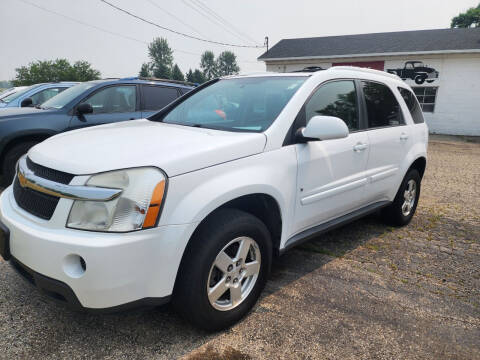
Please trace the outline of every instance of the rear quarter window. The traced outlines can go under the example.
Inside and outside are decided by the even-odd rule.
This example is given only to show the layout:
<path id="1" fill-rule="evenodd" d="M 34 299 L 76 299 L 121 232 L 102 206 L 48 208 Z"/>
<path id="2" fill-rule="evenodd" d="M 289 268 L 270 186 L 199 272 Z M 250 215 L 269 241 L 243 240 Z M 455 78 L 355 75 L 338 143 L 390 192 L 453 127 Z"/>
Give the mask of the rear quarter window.
<path id="1" fill-rule="evenodd" d="M 413 119 L 414 123 L 418 124 L 419 123 L 423 123 L 424 121 L 423 114 L 419 103 L 416 97 L 410 90 L 400 87 L 398 89 L 408 108 Z"/>
<path id="2" fill-rule="evenodd" d="M 179 92 L 178 94 L 177 88 L 171 87 L 153 86 L 143 85 L 143 110 L 159 110 L 161 109 L 179 97 Z"/>

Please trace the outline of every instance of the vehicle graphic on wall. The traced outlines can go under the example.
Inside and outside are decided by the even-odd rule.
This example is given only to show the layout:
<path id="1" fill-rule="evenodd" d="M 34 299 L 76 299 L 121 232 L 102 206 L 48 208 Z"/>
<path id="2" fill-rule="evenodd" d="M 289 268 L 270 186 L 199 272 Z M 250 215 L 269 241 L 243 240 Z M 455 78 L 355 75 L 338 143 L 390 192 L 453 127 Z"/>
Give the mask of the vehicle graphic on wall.
<path id="1" fill-rule="evenodd" d="M 387 69 L 387 72 L 398 75 L 400 77 L 404 80 L 409 79 L 414 80 L 416 84 L 420 85 L 425 82 L 430 83 L 434 82 L 439 76 L 439 72 L 432 68 L 424 65 L 422 61 L 406 61 L 403 68 L 391 69 Z"/>

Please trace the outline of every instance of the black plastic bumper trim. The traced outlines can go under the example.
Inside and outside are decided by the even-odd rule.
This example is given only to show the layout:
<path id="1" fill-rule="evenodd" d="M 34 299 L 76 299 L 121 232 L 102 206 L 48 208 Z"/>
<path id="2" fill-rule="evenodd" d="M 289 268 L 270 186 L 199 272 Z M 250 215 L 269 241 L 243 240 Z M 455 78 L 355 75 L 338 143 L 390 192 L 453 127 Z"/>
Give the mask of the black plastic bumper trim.
<path id="1" fill-rule="evenodd" d="M 4 260 L 8 261 L 11 257 L 10 248 L 9 243 L 10 245 L 10 233 L 8 228 L 0 221 L 0 230 L 3 234 L 0 234 L 0 256 L 2 256 Z"/>
<path id="2" fill-rule="evenodd" d="M 155 307 L 163 305 L 170 301 L 171 296 L 155 298 L 145 298 L 124 304 L 112 307 L 99 309 L 95 308 L 89 308 L 83 307 L 72 289 L 66 284 L 58 280 L 53 279 L 38 273 L 22 263 L 13 257 L 11 257 L 11 265 L 21 276 L 40 291 L 57 302 L 65 305 L 72 310 L 80 312 L 97 313 L 112 313 L 119 312 L 131 309 L 146 307 Z"/>

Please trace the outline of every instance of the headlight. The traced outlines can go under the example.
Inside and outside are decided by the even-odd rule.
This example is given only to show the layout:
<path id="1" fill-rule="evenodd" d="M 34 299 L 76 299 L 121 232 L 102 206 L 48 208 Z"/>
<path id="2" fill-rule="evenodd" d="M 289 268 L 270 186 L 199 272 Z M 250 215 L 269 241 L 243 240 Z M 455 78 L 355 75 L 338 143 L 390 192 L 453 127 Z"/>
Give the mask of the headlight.
<path id="1" fill-rule="evenodd" d="M 122 189 L 122 193 L 116 198 L 105 202 L 76 200 L 72 206 L 67 223 L 67 227 L 86 230 L 113 232 L 124 232 L 148 228 L 156 226 L 164 196 L 166 183 L 166 176 L 156 168 L 147 167 L 143 168 L 121 170 L 109 172 L 91 176 L 85 185 L 92 186 Z"/>

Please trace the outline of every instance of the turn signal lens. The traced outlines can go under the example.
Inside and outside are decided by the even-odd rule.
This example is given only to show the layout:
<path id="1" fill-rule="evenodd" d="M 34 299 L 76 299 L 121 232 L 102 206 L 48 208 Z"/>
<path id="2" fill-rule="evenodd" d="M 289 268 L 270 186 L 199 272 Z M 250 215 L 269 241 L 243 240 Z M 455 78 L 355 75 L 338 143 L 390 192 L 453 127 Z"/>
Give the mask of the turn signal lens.
<path id="1" fill-rule="evenodd" d="M 157 184 L 153 192 L 149 207 L 142 227 L 143 229 L 148 228 L 154 227 L 157 223 L 158 217 L 160 212 L 160 208 L 162 203 L 165 189 L 165 180 L 163 180 Z"/>

